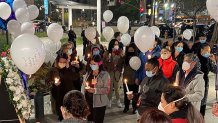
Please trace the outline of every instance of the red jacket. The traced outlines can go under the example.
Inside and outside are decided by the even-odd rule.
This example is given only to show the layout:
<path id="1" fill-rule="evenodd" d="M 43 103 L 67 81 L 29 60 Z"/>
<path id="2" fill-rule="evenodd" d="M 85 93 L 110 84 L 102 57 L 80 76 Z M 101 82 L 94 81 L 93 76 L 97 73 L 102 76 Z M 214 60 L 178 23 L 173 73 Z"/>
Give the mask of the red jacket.
<path id="1" fill-rule="evenodd" d="M 164 76 L 168 79 L 169 79 L 174 75 L 172 74 L 177 74 L 172 72 L 174 72 L 174 69 L 177 64 L 178 63 L 171 58 L 173 57 L 171 57 L 166 60 L 164 60 L 161 58 L 158 59 L 161 70 L 162 69 Z"/>
<path id="2" fill-rule="evenodd" d="M 188 120 L 187 119 L 177 118 L 176 119 L 172 119 L 172 123 L 188 123 Z"/>

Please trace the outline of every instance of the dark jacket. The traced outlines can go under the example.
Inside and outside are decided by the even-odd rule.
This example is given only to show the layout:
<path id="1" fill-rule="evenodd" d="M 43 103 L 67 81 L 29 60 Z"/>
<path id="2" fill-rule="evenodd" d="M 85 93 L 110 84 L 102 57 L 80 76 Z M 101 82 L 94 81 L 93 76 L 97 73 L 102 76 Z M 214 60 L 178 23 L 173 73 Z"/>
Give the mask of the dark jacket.
<path id="1" fill-rule="evenodd" d="M 89 121 L 84 120 L 72 119 L 68 119 L 67 120 L 63 120 L 63 121 L 57 123 L 94 123 Z"/>
<path id="2" fill-rule="evenodd" d="M 197 42 L 193 44 L 192 48 L 192 52 L 195 54 L 201 53 L 200 52 L 200 48 L 201 50 L 202 43 L 198 42 Z"/>
<path id="3" fill-rule="evenodd" d="M 83 40 L 83 44 L 88 44 L 88 40 L 85 35 L 85 30 L 83 30 L 81 34 L 81 36 Z"/>
<path id="4" fill-rule="evenodd" d="M 164 76 L 172 83 L 174 83 L 176 79 L 176 75 L 179 70 L 179 67 L 176 61 L 173 60 L 171 56 L 170 58 L 169 58 L 166 60 L 164 60 L 161 58 L 158 59 L 160 67 L 163 72 Z"/>
<path id="5" fill-rule="evenodd" d="M 180 69 L 182 68 L 182 66 L 184 58 L 185 53 L 184 52 L 180 52 L 178 56 L 176 57 L 175 58 L 175 53 L 172 53 L 172 57 L 174 61 L 175 60 L 178 64 Z"/>
<path id="6" fill-rule="evenodd" d="M 138 108 L 139 113 L 141 116 L 145 109 L 152 107 L 153 107 L 157 108 L 160 101 L 161 95 L 164 89 L 164 88 L 168 86 L 169 82 L 164 76 L 162 72 L 160 71 L 154 76 L 150 78 L 146 76 L 140 85 L 139 90 L 140 98 L 139 96 L 140 102 L 140 104 Z"/>
<path id="7" fill-rule="evenodd" d="M 172 123 L 188 123 L 187 116 L 187 111 L 185 110 L 178 110 L 180 111 L 176 111 L 170 114 L 171 120 L 172 118 Z"/>
<path id="8" fill-rule="evenodd" d="M 69 30 L 68 33 L 68 35 L 69 41 L 74 42 L 75 42 L 77 37 L 74 31 L 73 30 Z"/>

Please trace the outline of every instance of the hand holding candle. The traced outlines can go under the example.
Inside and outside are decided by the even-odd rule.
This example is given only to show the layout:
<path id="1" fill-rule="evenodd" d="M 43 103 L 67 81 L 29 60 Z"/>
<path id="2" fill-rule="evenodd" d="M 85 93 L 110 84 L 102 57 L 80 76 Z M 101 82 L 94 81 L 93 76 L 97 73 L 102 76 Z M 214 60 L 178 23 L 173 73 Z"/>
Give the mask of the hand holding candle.
<path id="1" fill-rule="evenodd" d="M 127 90 L 126 94 L 128 95 L 132 95 L 133 91 L 129 91 L 129 89 L 127 83 L 127 79 L 124 79 L 124 82 Z"/>
<path id="2" fill-rule="evenodd" d="M 53 79 L 55 80 L 55 84 L 59 83 L 59 79 L 57 78 Z"/>
<path id="3" fill-rule="evenodd" d="M 90 89 L 89 83 L 87 82 L 85 83 L 86 85 L 85 89 Z"/>
<path id="4" fill-rule="evenodd" d="M 151 59 L 151 55 L 148 55 L 148 59 Z"/>

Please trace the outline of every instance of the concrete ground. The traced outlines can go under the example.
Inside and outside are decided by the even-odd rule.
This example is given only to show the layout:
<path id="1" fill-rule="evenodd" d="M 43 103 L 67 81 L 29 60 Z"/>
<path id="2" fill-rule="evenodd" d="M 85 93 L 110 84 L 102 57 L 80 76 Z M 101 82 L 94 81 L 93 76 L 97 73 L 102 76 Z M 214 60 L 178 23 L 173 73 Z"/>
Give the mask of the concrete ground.
<path id="1" fill-rule="evenodd" d="M 113 100 L 112 108 L 111 109 L 107 109 L 106 112 L 104 123 L 136 123 L 136 115 L 131 114 L 132 110 L 130 109 L 128 113 L 125 114 L 121 111 L 123 111 L 123 108 L 118 108 L 116 105 L 115 100 Z M 210 84 L 209 93 L 207 105 L 205 120 L 205 123 L 218 123 L 218 117 L 213 116 L 211 112 L 212 105 L 215 101 L 216 102 L 215 82 L 215 75 L 212 73 L 209 74 Z M 57 121 L 57 117 L 54 115 L 52 115 L 51 110 L 50 96 L 46 96 L 44 99 L 46 100 L 44 101 L 45 107 L 45 113 L 46 115 L 44 119 L 43 123 L 56 123 Z M 78 46 L 77 49 L 79 55 L 82 56 L 82 46 Z M 121 98 L 123 98 L 123 92 L 121 89 Z M 35 120 L 31 120 L 30 123 L 33 123 L 34 121 Z M 34 119 L 34 114 L 33 112 L 32 119 Z M 46 37 L 45 39 L 42 40 L 46 40 Z M 123 100 L 120 101 L 123 102 Z M 106 43 L 105 45 L 107 45 Z"/>

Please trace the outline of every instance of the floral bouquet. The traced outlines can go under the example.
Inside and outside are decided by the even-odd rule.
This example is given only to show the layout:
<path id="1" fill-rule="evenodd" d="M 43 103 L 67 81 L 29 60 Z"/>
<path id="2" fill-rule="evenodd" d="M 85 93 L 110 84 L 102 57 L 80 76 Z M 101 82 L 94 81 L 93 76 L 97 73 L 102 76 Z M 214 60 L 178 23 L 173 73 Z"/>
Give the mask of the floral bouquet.
<path id="1" fill-rule="evenodd" d="M 21 121 L 26 121 L 23 119 L 29 119 L 30 116 L 32 112 L 33 106 L 31 105 L 31 101 L 29 100 L 23 87 L 21 77 L 20 77 L 18 69 L 10 57 L 10 51 L 8 50 L 4 50 L 6 51 L 1 52 L 0 61 L 0 74 L 1 78 L 0 79 L 4 81 L 8 92 L 10 101 L 14 106 L 18 116 Z"/>

